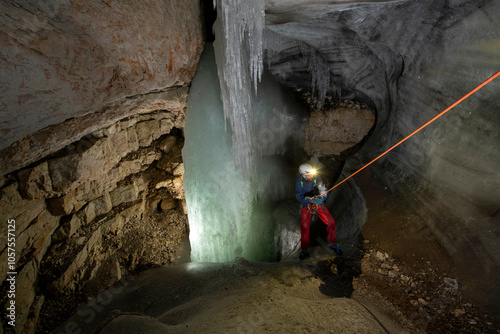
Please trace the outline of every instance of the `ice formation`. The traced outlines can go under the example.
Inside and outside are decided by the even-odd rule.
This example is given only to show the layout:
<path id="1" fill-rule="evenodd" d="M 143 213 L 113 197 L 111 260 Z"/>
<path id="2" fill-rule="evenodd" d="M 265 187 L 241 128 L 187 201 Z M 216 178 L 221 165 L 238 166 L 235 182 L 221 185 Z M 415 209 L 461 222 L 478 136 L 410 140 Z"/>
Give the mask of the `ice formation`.
<path id="1" fill-rule="evenodd" d="M 321 108 L 325 100 L 327 92 L 330 87 L 330 73 L 328 65 L 321 55 L 318 51 L 312 48 L 308 47 L 304 47 L 303 50 L 304 57 L 309 60 L 309 70 L 311 74 L 312 78 L 311 77 L 312 83 L 311 85 L 313 94 L 317 94 L 317 107 Z"/>
<path id="2" fill-rule="evenodd" d="M 213 47 L 207 43 L 191 86 L 185 129 L 186 140 L 183 152 L 185 167 L 184 183 L 190 228 L 191 255 L 192 261 L 215 262 L 231 261 L 236 257 L 244 257 L 251 260 L 274 260 L 275 223 L 272 218 L 273 210 L 277 203 L 287 197 L 293 197 L 297 166 L 291 166 L 287 160 L 287 152 L 301 144 L 304 109 L 289 91 L 277 83 L 263 68 L 262 41 L 262 31 L 264 27 L 264 0 L 217 0 L 218 17 L 214 26 L 215 40 Z M 325 84 L 314 71 L 320 66 L 321 59 L 313 57 L 312 70 L 317 89 L 321 90 Z"/>
<path id="3" fill-rule="evenodd" d="M 286 154 L 289 144 L 301 138 L 302 109 L 292 95 L 271 79 L 269 73 L 264 73 L 260 83 L 258 96 L 251 96 L 252 109 L 248 114 L 248 127 L 253 134 L 248 143 L 252 153 L 247 158 L 252 167 L 249 174 L 245 174 L 232 153 L 234 146 L 232 126 L 225 120 L 213 48 L 207 43 L 190 90 L 186 123 L 184 132 L 186 140 L 183 150 L 183 158 L 185 166 L 184 184 L 190 228 L 191 257 L 194 262 L 217 262 L 230 261 L 237 257 L 244 257 L 251 260 L 274 260 L 273 249 L 275 227 L 271 216 L 273 209 L 277 202 L 288 196 L 292 196 L 297 169 L 287 163 Z"/>
<path id="4" fill-rule="evenodd" d="M 237 163 L 243 168 L 244 173 L 247 173 L 250 167 L 248 157 L 251 153 L 249 141 L 252 135 L 249 126 L 249 119 L 252 108 L 251 101 L 251 88 L 253 83 L 254 92 L 257 93 L 257 85 L 261 78 L 263 69 L 262 48 L 262 31 L 264 27 L 264 15 L 265 9 L 263 0 L 217 0 L 218 17 L 214 26 L 215 40 L 214 45 L 220 83 L 225 118 L 229 120 L 232 128 L 233 150 Z"/>
<path id="5" fill-rule="evenodd" d="M 291 69 L 291 62 L 283 62 L 283 54 L 289 53 L 288 50 L 295 48 L 300 49 L 301 59 L 306 64 L 305 68 L 310 76 L 311 84 L 310 82 L 311 92 L 317 98 L 317 108 L 322 108 L 328 92 L 332 89 L 331 84 L 331 72 L 327 60 L 323 54 L 314 46 L 301 39 L 301 37 L 292 38 L 281 33 L 286 33 L 282 27 L 274 26 L 264 30 L 263 35 L 263 47 L 265 51 L 265 55 L 266 63 L 272 65 L 274 71 L 278 71 L 277 75 L 282 77 L 282 79 L 286 79 L 286 73 L 293 71 L 302 69 Z"/>

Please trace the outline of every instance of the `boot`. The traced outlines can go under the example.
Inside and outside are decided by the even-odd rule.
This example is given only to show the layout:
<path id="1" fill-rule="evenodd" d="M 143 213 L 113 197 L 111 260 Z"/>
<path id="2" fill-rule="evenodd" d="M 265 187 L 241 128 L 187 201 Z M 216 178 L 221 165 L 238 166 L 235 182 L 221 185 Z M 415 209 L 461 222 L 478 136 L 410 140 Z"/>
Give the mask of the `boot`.
<path id="1" fill-rule="evenodd" d="M 307 249 L 304 250 L 303 249 L 299 255 L 299 259 L 301 260 L 305 260 L 310 258 L 310 255 Z"/>
<path id="2" fill-rule="evenodd" d="M 334 243 L 332 244 L 328 244 L 328 247 L 334 251 L 338 255 L 342 255 L 343 253 L 343 251 Z"/>

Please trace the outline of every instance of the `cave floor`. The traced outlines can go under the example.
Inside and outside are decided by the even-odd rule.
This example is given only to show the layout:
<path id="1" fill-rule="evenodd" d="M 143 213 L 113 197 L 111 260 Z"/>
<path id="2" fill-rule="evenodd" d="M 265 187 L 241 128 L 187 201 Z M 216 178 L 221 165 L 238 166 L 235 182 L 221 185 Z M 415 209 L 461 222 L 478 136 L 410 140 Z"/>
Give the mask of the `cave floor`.
<path id="1" fill-rule="evenodd" d="M 64 299 L 48 301 L 42 321 L 53 320 L 40 326 L 38 333 L 50 333 L 58 326 L 56 333 L 73 333 L 77 329 L 81 333 L 137 333 L 147 327 L 148 333 L 190 333 L 194 331 L 208 333 L 290 333 L 342 332 L 347 333 L 500 333 L 500 325 L 465 293 L 462 284 L 457 282 L 448 257 L 436 242 L 421 237 L 419 233 L 407 233 L 408 224 L 394 224 L 395 220 L 404 223 L 408 218 L 387 205 L 381 190 L 362 178 L 356 179 L 367 199 L 369 215 L 359 245 L 342 245 L 344 256 L 336 256 L 323 245 L 316 244 L 310 251 L 313 258 L 306 261 L 298 261 L 298 250 L 281 263 L 251 262 L 241 258 L 229 263 L 181 263 L 149 270 L 138 274 L 125 277 L 118 283 L 83 304 L 81 299 L 74 296 Z M 423 247 L 427 250 L 425 256 L 420 253 Z"/>
<path id="2" fill-rule="evenodd" d="M 410 223 L 416 217 L 409 217 L 389 201 L 383 191 L 372 180 L 368 172 L 357 175 L 356 180 L 367 200 L 368 218 L 363 230 L 363 244 L 364 254 L 361 266 L 362 274 L 353 281 L 353 298 L 360 298 L 383 310 L 404 327 L 426 333 L 500 333 L 500 322 L 497 316 L 485 307 L 486 301 L 491 297 L 484 294 L 484 287 L 480 287 L 467 268 L 456 267 L 437 241 L 433 241 L 425 231 L 417 231 Z M 460 282 L 456 277 L 462 277 Z"/>
<path id="3" fill-rule="evenodd" d="M 298 250 L 281 263 L 251 262 L 241 258 L 229 263 L 185 263 L 153 269 L 126 278 L 79 307 L 78 312 L 57 329 L 55 333 L 117 333 L 182 333 L 202 332 L 207 333 L 316 333 L 320 332 L 367 333 L 496 333 L 500 332 L 490 320 L 484 317 L 474 305 L 464 302 L 459 292 L 440 283 L 443 277 L 427 272 L 415 273 L 412 269 L 375 247 L 372 242 L 364 242 L 364 250 L 346 247 L 344 256 L 336 256 L 320 245 L 310 250 L 312 257 L 305 261 L 298 261 Z"/>

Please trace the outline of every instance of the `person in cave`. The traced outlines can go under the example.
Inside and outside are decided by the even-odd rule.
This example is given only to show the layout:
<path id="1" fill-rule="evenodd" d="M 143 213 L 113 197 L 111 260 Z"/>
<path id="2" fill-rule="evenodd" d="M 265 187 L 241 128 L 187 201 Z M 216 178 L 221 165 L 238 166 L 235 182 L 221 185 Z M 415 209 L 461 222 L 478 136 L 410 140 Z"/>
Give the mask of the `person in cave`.
<path id="1" fill-rule="evenodd" d="M 329 211 L 324 202 L 328 197 L 327 189 L 324 183 L 320 177 L 316 175 L 316 171 L 310 164 L 302 164 L 299 168 L 300 176 L 295 185 L 295 192 L 297 200 L 302 204 L 301 211 L 301 246 L 302 250 L 298 257 L 302 260 L 311 257 L 308 251 L 309 243 L 310 222 L 312 214 L 317 214 L 321 221 L 327 225 L 328 239 L 328 247 L 336 252 L 336 254 L 341 255 L 343 251 L 335 244 L 336 232 L 336 223 Z"/>

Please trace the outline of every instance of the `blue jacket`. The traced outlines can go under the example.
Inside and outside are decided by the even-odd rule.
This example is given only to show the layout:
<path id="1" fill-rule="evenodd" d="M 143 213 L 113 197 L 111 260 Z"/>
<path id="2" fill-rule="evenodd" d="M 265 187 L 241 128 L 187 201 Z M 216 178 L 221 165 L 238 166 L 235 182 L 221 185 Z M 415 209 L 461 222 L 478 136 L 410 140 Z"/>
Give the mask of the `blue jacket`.
<path id="1" fill-rule="evenodd" d="M 308 204 L 312 204 L 312 199 L 305 199 L 307 193 L 312 192 L 316 187 L 319 191 L 319 194 L 323 193 L 327 191 L 327 189 L 324 183 L 320 177 L 315 177 L 309 182 L 305 180 L 301 175 L 295 185 L 295 194 L 297 199 L 303 206 L 307 206 Z M 328 193 L 321 197 L 325 201 L 328 197 Z"/>

